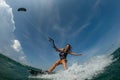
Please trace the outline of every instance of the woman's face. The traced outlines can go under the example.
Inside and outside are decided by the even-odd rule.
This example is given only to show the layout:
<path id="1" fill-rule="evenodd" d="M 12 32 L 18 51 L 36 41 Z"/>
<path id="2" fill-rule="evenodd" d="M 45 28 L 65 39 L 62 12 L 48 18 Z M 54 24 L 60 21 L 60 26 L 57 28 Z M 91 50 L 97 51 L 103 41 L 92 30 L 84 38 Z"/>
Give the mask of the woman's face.
<path id="1" fill-rule="evenodd" d="M 70 49 L 70 45 L 67 44 L 65 48 L 66 51 Z"/>

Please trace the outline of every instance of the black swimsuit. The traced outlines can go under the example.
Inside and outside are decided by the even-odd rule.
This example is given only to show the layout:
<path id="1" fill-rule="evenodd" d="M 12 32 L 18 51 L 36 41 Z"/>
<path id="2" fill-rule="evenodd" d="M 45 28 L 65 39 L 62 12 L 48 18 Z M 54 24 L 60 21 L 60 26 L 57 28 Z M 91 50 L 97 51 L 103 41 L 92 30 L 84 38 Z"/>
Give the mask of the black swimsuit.
<path id="1" fill-rule="evenodd" d="M 66 59 L 68 53 L 60 52 L 59 55 L 60 59 Z"/>

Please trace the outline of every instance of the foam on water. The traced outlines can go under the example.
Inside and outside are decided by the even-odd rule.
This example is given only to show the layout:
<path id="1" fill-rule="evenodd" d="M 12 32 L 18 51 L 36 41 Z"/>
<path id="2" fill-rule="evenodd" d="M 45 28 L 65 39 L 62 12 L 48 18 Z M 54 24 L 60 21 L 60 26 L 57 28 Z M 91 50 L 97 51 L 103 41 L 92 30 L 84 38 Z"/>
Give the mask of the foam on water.
<path id="1" fill-rule="evenodd" d="M 100 55 L 102 56 L 97 56 L 92 58 L 86 62 L 82 64 L 78 64 L 77 62 L 75 63 L 71 66 L 69 66 L 68 70 L 64 71 L 59 71 L 55 74 L 48 75 L 50 74 L 39 76 L 41 75 L 34 77 L 31 78 L 46 78 L 54 80 L 79 80 L 92 79 L 92 77 L 96 76 L 98 74 L 103 72 L 105 68 L 105 67 L 109 66 L 114 60 L 113 61 L 113 56 L 111 55 Z"/>

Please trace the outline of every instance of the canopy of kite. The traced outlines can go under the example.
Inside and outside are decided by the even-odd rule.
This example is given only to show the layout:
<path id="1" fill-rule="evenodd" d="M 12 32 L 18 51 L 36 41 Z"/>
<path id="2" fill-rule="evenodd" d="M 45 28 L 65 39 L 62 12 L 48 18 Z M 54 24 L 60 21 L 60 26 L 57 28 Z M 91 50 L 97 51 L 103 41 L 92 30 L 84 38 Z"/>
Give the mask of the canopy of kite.
<path id="1" fill-rule="evenodd" d="M 22 11 L 26 12 L 28 10 L 25 8 L 18 8 L 17 12 L 18 11 Z"/>

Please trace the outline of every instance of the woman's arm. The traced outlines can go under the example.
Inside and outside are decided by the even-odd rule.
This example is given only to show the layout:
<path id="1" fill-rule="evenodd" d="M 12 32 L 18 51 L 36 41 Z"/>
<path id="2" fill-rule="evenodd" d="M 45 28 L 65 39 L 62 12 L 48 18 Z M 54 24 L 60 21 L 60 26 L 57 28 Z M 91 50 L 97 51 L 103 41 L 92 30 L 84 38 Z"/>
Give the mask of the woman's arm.
<path id="1" fill-rule="evenodd" d="M 83 54 L 77 54 L 73 52 L 68 52 L 69 54 L 77 56 L 81 56 Z"/>
<path id="2" fill-rule="evenodd" d="M 57 52 L 61 52 L 62 50 L 57 48 L 55 44 L 54 45 L 53 47 Z"/>
<path id="3" fill-rule="evenodd" d="M 53 47 L 57 52 L 61 52 L 61 50 L 57 48 L 55 44 L 53 39 L 49 37 L 49 41 L 52 42 Z"/>

